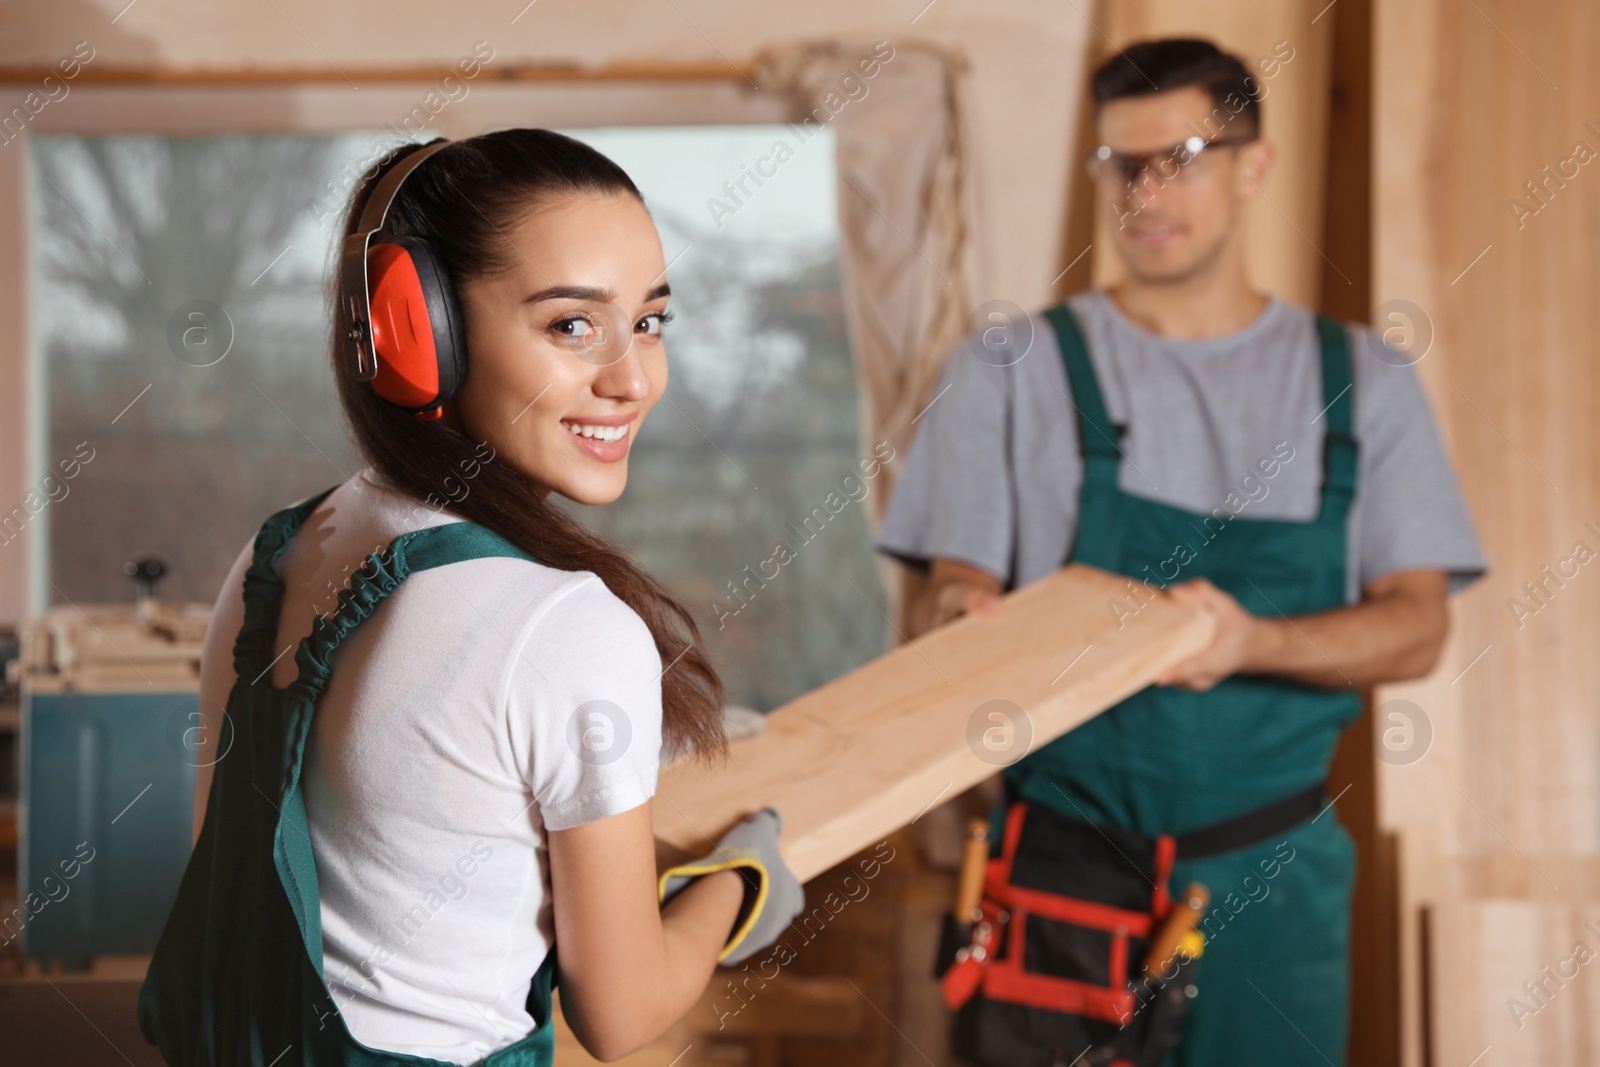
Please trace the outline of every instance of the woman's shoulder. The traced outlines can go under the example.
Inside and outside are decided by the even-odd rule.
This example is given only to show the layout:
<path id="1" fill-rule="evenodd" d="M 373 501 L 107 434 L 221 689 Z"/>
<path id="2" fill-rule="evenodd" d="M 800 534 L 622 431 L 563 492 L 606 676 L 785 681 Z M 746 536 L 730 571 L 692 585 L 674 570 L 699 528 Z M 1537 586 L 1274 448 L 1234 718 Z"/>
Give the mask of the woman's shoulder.
<path id="1" fill-rule="evenodd" d="M 611 590 L 597 574 L 589 571 L 564 571 L 541 566 L 544 573 L 541 577 L 548 592 L 536 617 L 530 620 L 530 636 L 557 641 L 564 647 L 602 656 L 624 654 L 648 649 L 654 654 L 654 640 L 647 625 L 638 613 Z"/>
<path id="2" fill-rule="evenodd" d="M 369 512 L 376 523 L 392 531 L 396 534 L 466 520 L 449 507 L 450 501 L 444 494 L 422 499 L 395 485 L 374 466 L 368 465 L 335 489 L 329 499 L 331 503 L 336 496 L 348 505 Z"/>
<path id="3" fill-rule="evenodd" d="M 392 537 L 416 530 L 466 520 L 442 504 L 420 500 L 392 484 L 375 467 L 367 466 L 333 486 L 300 496 L 270 513 L 252 533 L 244 551 L 248 554 L 256 539 L 275 524 L 282 524 L 297 512 L 303 512 L 295 526 L 295 534 L 304 528 L 323 528 L 331 532 L 342 526 L 361 526 L 366 538 L 380 533 Z"/>
<path id="4" fill-rule="evenodd" d="M 462 591 L 477 602 L 479 608 L 514 629 L 520 622 L 522 645 L 535 638 L 544 646 L 556 645 L 581 658 L 646 650 L 654 657 L 654 640 L 645 621 L 594 572 L 561 569 L 521 555 L 480 557 L 463 563 L 477 574 Z M 374 467 L 368 465 L 336 488 L 319 503 L 308 523 L 314 529 L 340 529 L 362 543 L 389 540 L 408 532 L 469 521 L 446 506 L 437 508 L 396 487 Z"/>

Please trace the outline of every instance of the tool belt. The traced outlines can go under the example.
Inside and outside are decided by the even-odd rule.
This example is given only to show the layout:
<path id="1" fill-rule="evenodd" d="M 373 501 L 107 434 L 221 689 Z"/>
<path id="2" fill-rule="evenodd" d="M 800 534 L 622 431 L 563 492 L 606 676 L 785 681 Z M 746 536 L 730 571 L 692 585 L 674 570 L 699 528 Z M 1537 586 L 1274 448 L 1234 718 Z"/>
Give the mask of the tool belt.
<path id="1" fill-rule="evenodd" d="M 948 916 L 935 971 L 953 1017 L 952 1047 L 975 1067 L 1154 1067 L 1181 1041 L 1188 1000 L 1197 993 L 1198 946 L 1185 948 L 1146 971 L 1146 955 L 1175 905 L 1166 888 L 1176 858 L 1199 859 L 1256 844 L 1313 818 L 1326 803 L 1322 784 L 1236 817 L 1178 835 L 1150 835 L 1075 819 L 1012 799 L 1007 809 L 1000 851 L 986 861 L 981 904 L 968 925 Z"/>

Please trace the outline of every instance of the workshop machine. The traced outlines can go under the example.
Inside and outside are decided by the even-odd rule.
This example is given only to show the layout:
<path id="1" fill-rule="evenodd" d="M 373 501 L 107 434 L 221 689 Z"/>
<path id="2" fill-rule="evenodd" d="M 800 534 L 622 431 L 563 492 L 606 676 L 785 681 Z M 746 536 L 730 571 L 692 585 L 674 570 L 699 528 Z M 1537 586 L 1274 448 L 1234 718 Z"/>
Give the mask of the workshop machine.
<path id="1" fill-rule="evenodd" d="M 155 584 L 166 568 L 157 560 L 137 560 L 125 567 L 139 587 L 134 602 L 60 605 L 24 625 L 15 671 L 22 696 L 18 906 L 0 919 L 0 941 L 20 941 L 24 955 L 72 970 L 87 968 L 94 956 L 153 952 L 191 850 L 193 801 L 200 739 L 199 663 L 210 605 L 163 603 L 155 597 Z"/>

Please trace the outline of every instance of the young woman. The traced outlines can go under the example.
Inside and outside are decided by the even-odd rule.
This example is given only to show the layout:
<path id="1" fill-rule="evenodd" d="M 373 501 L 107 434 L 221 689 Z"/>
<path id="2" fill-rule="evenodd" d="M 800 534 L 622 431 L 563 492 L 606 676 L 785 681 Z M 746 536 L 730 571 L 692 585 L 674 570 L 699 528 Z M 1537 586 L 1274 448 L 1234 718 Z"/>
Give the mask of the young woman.
<path id="1" fill-rule="evenodd" d="M 733 963 L 769 944 L 802 904 L 799 887 L 776 853 L 777 813 L 761 811 L 734 828 L 704 859 L 657 875 L 650 811 L 661 749 L 714 756 L 722 747 L 722 688 L 688 612 L 619 550 L 556 508 L 549 494 L 601 505 L 623 492 L 632 440 L 668 380 L 662 336 L 669 295 L 660 241 L 638 191 L 621 169 L 593 149 L 550 131 L 521 129 L 400 150 L 356 189 L 348 215 L 332 365 L 349 430 L 370 465 L 343 483 L 272 517 L 238 558 L 219 596 L 201 660 L 205 736 L 197 844 L 139 1001 L 143 1032 L 173 1064 L 549 1064 L 552 1053 L 549 994 L 557 963 L 565 1018 L 590 1053 L 611 1060 L 650 1042 L 692 1005 L 719 959 Z"/>

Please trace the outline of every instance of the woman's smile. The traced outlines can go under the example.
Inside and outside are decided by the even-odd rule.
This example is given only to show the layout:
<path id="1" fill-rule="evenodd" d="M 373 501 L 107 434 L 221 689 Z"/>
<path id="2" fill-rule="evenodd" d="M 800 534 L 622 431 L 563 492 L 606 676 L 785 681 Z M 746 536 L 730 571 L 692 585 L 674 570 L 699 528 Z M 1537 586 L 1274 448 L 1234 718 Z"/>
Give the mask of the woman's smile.
<path id="1" fill-rule="evenodd" d="M 623 460 L 627 455 L 632 441 L 631 424 L 637 416 L 636 411 L 608 416 L 589 416 L 560 420 L 572 440 L 573 445 L 582 453 L 600 461 L 609 463 Z"/>

